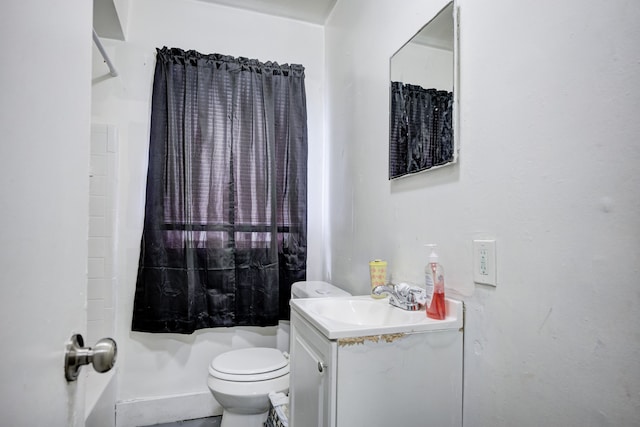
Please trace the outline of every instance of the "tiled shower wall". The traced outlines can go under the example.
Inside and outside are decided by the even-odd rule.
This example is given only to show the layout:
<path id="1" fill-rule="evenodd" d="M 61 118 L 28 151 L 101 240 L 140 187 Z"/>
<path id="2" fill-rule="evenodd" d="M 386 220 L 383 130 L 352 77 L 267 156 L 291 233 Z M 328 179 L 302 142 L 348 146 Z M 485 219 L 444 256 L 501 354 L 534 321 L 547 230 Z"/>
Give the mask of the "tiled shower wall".
<path id="1" fill-rule="evenodd" d="M 93 346 L 97 340 L 106 337 L 113 337 L 115 333 L 115 306 L 116 272 L 115 240 L 116 232 L 116 202 L 115 193 L 117 181 L 117 135 L 116 128 L 110 125 L 92 124 L 90 158 L 90 193 L 89 214 L 87 308 L 87 334 L 86 345 Z"/>

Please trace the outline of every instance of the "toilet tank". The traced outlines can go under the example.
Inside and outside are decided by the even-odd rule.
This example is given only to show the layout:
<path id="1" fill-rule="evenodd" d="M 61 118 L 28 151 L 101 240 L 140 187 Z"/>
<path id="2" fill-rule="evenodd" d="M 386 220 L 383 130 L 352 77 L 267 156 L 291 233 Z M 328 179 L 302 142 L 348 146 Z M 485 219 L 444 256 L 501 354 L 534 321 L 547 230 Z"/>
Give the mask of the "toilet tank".
<path id="1" fill-rule="evenodd" d="M 291 298 L 320 298 L 331 297 L 350 296 L 351 294 L 329 283 L 322 281 L 300 281 L 292 284 L 291 291 Z"/>

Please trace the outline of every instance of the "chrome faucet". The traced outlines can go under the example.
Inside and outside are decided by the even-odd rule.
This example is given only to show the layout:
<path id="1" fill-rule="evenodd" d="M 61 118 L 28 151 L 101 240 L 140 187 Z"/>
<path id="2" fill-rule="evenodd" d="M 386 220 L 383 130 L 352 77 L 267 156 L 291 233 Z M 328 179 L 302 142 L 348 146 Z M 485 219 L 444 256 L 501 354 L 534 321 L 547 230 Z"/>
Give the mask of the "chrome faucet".
<path id="1" fill-rule="evenodd" d="M 419 296 L 423 292 L 420 288 L 411 287 L 407 285 L 403 286 L 399 286 L 389 283 L 391 284 L 377 286 L 372 289 L 372 293 L 377 296 L 385 294 L 389 294 L 389 303 L 394 306 L 409 311 L 416 311 L 420 309 Z"/>

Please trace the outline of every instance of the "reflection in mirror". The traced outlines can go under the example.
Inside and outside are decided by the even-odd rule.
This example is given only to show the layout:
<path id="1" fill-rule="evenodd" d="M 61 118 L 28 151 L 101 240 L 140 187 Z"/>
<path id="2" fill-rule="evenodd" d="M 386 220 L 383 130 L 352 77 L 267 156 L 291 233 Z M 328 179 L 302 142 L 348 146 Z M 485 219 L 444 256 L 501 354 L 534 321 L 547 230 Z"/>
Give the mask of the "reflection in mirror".
<path id="1" fill-rule="evenodd" d="M 453 128 L 454 88 L 454 3 L 450 3 L 390 58 L 390 77 L 391 81 L 390 104 L 389 180 L 395 178 L 454 163 L 457 158 L 457 147 L 455 141 Z"/>

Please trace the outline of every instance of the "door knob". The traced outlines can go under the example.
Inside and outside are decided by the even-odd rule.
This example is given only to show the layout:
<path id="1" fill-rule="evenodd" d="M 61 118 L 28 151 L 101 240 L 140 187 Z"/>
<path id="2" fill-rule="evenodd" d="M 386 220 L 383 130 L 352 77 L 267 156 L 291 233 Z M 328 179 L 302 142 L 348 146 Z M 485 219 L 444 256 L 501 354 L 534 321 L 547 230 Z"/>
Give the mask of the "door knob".
<path id="1" fill-rule="evenodd" d="M 65 362 L 65 376 L 68 381 L 75 381 L 79 373 L 80 367 L 91 363 L 96 371 L 102 373 L 109 371 L 115 364 L 117 353 L 117 346 L 115 341 L 111 338 L 104 338 L 98 341 L 93 348 L 85 347 L 83 339 L 80 334 L 74 334 L 66 345 Z"/>

